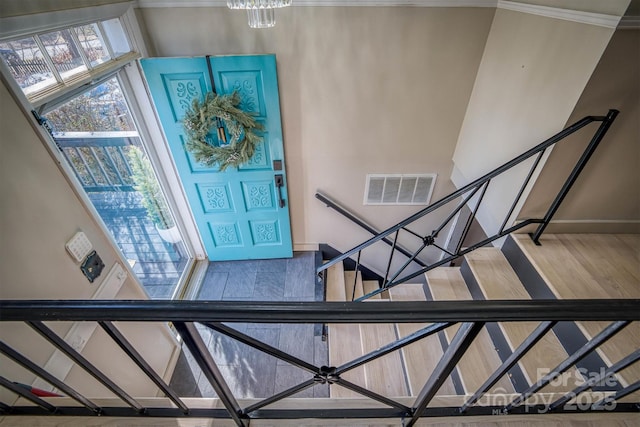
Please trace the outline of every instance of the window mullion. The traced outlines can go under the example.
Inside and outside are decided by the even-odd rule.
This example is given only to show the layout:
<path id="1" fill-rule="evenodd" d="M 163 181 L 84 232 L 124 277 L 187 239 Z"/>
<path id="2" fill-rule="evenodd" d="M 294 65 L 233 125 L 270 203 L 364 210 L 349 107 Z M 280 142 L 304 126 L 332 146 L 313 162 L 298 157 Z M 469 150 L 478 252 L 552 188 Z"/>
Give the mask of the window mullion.
<path id="1" fill-rule="evenodd" d="M 44 61 L 46 62 L 50 69 L 56 80 L 60 84 L 64 84 L 63 80 L 55 65 L 46 48 L 40 39 L 39 35 L 35 34 L 33 37 L 41 52 L 43 56 Z"/>
<path id="2" fill-rule="evenodd" d="M 79 54 L 89 73 L 93 68 L 85 53 L 84 49 L 79 40 L 75 27 L 70 27 L 69 32 L 71 35 L 72 41 L 76 47 Z"/>

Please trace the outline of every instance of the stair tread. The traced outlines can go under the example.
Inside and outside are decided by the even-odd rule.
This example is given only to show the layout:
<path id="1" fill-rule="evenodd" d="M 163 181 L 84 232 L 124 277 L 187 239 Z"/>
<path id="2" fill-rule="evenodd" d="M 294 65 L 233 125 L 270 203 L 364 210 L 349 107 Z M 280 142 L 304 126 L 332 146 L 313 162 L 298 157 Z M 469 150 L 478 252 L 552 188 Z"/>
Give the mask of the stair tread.
<path id="1" fill-rule="evenodd" d="M 326 301 L 345 301 L 346 297 L 344 283 L 344 268 L 342 263 L 338 262 L 327 269 L 326 288 Z"/>
<path id="2" fill-rule="evenodd" d="M 387 397 L 401 396 L 405 396 L 409 395 L 406 385 L 400 352 L 396 351 L 372 361 L 364 365 L 365 373 L 365 381 L 368 389 Z M 360 324 L 360 329 L 363 354 L 373 351 L 397 339 L 393 324 Z"/>
<path id="3" fill-rule="evenodd" d="M 609 298 L 640 298 L 640 264 L 638 260 L 640 253 L 640 235 L 592 234 L 545 234 L 540 238 L 541 246 L 537 246 L 527 234 L 513 234 L 513 239 L 558 299 Z M 598 353 L 608 365 L 613 364 L 640 347 L 640 328 L 635 324 L 631 324 L 597 349 Z M 607 322 L 576 322 L 587 339 L 591 339 L 607 326 Z M 629 384 L 640 378 L 640 365 L 636 364 L 622 371 L 620 375 L 624 383 Z"/>
<path id="4" fill-rule="evenodd" d="M 361 338 L 360 328 L 358 324 L 329 324 L 329 346 L 329 366 L 339 366 L 352 360 L 362 355 Z M 341 375 L 343 378 L 362 387 L 366 387 L 365 372 L 364 367 L 360 366 Z M 338 385 L 330 385 L 330 397 L 359 397 L 361 395 Z M 346 345 L 351 342 L 354 345 Z"/>
<path id="5" fill-rule="evenodd" d="M 531 298 L 502 252 L 499 248 L 481 248 L 468 254 L 465 258 L 486 299 L 508 299 L 519 300 Z M 548 372 L 542 368 L 552 368 L 558 365 L 569 356 L 566 351 L 554 333 L 550 331 L 521 359 L 519 363 L 529 384 L 533 384 Z M 516 349 L 538 326 L 538 322 L 500 322 L 499 325 L 512 351 Z M 576 369 L 572 368 L 566 374 L 571 380 L 557 382 L 542 389 L 545 392 L 555 392 L 570 391 L 578 385 L 574 380 L 581 378 Z"/>
<path id="6" fill-rule="evenodd" d="M 433 370 L 442 357 L 443 353 L 441 344 L 437 335 L 434 334 L 417 342 L 404 347 L 402 350 L 410 389 L 410 394 L 414 396 L 418 395 Z M 426 299 L 422 284 L 408 284 L 397 286 L 389 290 L 391 300 L 396 301 L 421 301 Z M 425 323 L 400 323 L 396 325 L 399 337 L 403 338 L 429 325 Z M 456 394 L 452 380 L 449 376 L 446 381 L 438 391 L 436 395 L 452 395 Z"/>
<path id="7" fill-rule="evenodd" d="M 363 297 L 364 293 L 362 278 L 360 273 L 355 271 L 344 271 L 344 283 L 346 299 L 347 301 L 351 301 L 358 298 Z M 353 289 L 355 284 L 355 290 Z"/>
<path id="8" fill-rule="evenodd" d="M 379 289 L 379 284 L 377 280 L 363 280 L 363 284 L 364 294 L 368 294 L 378 289 Z M 381 298 L 380 294 L 378 294 L 374 296 L 369 298 L 369 299 L 373 300 L 374 299 L 379 299 Z"/>
<path id="9" fill-rule="evenodd" d="M 480 387 L 502 363 L 497 353 L 487 330 L 483 328 L 458 364 L 458 370 L 466 393 L 475 393 Z M 458 267 L 440 267 L 426 273 L 430 291 L 433 296 L 434 300 L 473 300 Z M 508 378 L 502 377 L 491 390 L 509 393 L 515 392 L 513 386 Z M 444 330 L 449 344 L 460 326 L 454 325 Z"/>
<path id="10" fill-rule="evenodd" d="M 339 366 L 356 358 L 362 355 L 360 329 L 358 324 L 328 324 L 328 332 L 329 366 Z M 345 275 L 343 263 L 339 262 L 328 268 L 327 272 L 326 287 L 326 301 L 346 301 L 345 284 Z M 364 367 L 359 367 L 342 374 L 345 379 L 360 386 L 365 386 L 365 378 Z M 330 385 L 330 397 L 359 397 L 361 395 L 338 385 Z M 358 345 L 345 345 L 345 343 L 358 343 Z"/>

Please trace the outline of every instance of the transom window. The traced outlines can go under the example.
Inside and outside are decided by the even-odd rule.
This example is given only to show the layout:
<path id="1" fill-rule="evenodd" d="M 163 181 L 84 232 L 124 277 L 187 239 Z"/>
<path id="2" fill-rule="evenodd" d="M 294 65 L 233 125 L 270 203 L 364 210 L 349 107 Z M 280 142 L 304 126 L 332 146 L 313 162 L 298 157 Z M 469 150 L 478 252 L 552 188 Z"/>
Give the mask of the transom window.
<path id="1" fill-rule="evenodd" d="M 33 102 L 54 92 L 59 91 L 83 79 L 90 78 L 109 68 L 109 66 L 126 55 L 132 53 L 131 45 L 119 18 L 116 18 L 29 35 L 0 42 L 0 55 L 6 63 L 11 74 L 27 97 Z"/>

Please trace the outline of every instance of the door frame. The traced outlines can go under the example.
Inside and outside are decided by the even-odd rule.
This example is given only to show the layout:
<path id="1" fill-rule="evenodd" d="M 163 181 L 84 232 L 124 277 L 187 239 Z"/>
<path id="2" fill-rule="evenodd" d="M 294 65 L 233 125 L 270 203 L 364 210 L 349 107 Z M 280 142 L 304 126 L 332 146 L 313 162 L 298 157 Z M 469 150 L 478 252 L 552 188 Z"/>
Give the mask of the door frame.
<path id="1" fill-rule="evenodd" d="M 124 72 L 123 85 L 131 97 L 127 99 L 131 104 L 132 113 L 139 123 L 140 131 L 149 146 L 149 156 L 157 170 L 157 174 L 162 186 L 169 195 L 168 202 L 174 213 L 176 222 L 185 239 L 187 247 L 196 260 L 204 260 L 208 258 L 198 230 L 176 167 L 149 92 L 138 61 L 130 66 L 125 68 Z"/>

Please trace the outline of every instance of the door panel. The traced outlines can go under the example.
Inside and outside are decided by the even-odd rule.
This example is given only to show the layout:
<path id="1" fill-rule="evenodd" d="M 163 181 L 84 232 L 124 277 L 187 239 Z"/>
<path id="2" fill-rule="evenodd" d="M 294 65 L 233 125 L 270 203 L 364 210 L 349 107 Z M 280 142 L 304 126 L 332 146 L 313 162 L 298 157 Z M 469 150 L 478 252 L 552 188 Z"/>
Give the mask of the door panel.
<path id="1" fill-rule="evenodd" d="M 140 60 L 181 179 L 203 242 L 210 260 L 232 260 L 292 257 L 292 248 L 283 149 L 275 59 L 274 55 L 231 56 L 210 58 L 217 94 L 228 94 L 236 90 L 240 93 L 242 101 L 240 108 L 255 115 L 256 119 L 264 125 L 263 140 L 256 148 L 255 154 L 247 164 L 221 172 L 198 163 L 185 148 L 185 137 L 180 120 L 194 99 L 202 99 L 211 88 L 207 58 L 156 58 Z M 277 188 L 275 174 L 282 175 L 285 185 Z M 278 169 L 274 171 L 274 160 L 282 161 Z M 286 201 L 281 208 L 280 198 Z M 216 142 L 215 132 L 210 136 Z"/>

